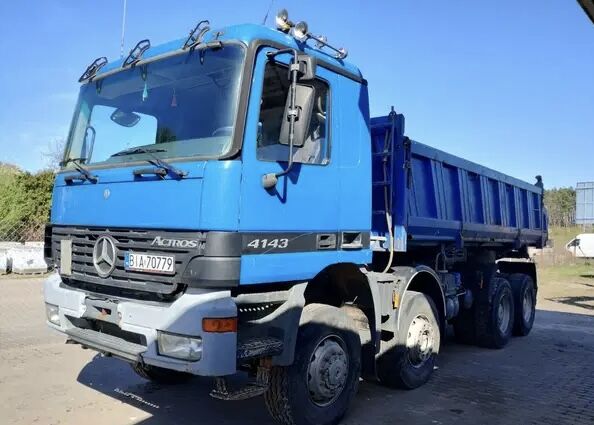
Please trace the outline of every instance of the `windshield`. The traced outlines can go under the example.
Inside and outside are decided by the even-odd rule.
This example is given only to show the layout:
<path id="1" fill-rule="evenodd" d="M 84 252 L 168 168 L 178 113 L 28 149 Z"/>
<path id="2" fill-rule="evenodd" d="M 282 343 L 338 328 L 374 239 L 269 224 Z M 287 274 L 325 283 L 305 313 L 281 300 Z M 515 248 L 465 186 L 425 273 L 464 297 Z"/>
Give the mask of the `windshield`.
<path id="1" fill-rule="evenodd" d="M 77 110 L 69 137 L 65 159 L 67 166 L 73 167 L 72 160 L 88 165 L 119 163 L 149 159 L 149 154 L 163 159 L 189 157 L 217 158 L 228 152 L 231 148 L 244 54 L 243 48 L 239 45 L 225 45 L 222 49 L 197 50 L 132 68 L 84 85 L 81 89 Z"/>

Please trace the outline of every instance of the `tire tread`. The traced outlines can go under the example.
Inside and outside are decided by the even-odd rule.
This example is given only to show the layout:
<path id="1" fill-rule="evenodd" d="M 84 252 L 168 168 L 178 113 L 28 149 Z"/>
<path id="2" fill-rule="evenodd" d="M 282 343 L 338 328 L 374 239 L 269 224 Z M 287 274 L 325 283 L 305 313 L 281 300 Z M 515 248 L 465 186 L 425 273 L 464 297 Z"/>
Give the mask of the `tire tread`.
<path id="1" fill-rule="evenodd" d="M 494 305 L 493 301 L 500 288 L 507 286 L 512 297 L 512 314 L 510 320 L 514 321 L 514 310 L 513 293 L 509 283 L 504 277 L 493 277 L 490 282 L 488 290 L 484 292 L 478 300 L 476 307 L 476 323 L 475 327 L 476 335 L 476 341 L 477 345 L 488 348 L 494 348 L 499 349 L 506 345 L 510 338 L 498 335 L 498 329 L 492 319 Z"/>

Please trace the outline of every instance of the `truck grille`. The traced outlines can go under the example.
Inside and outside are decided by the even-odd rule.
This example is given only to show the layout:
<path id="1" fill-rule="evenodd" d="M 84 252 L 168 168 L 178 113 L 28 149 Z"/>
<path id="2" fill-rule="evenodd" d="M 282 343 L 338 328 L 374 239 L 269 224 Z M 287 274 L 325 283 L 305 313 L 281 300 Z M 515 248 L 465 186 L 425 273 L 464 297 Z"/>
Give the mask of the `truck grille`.
<path id="1" fill-rule="evenodd" d="M 156 231 L 150 230 L 79 227 L 53 226 L 52 231 L 52 252 L 55 263 L 59 269 L 61 256 L 61 240 L 72 240 L 72 272 L 70 276 L 62 275 L 62 279 L 67 285 L 99 293 L 114 294 L 114 289 L 121 290 L 129 294 L 146 293 L 163 296 L 170 296 L 182 291 L 181 277 L 188 263 L 193 257 L 202 255 L 204 248 L 206 234 L 201 232 Z M 124 256 L 126 251 L 132 251 L 139 253 L 175 255 L 175 274 L 171 275 L 126 271 L 124 267 Z M 97 239 L 102 236 L 110 236 L 115 243 L 116 251 L 116 265 L 110 275 L 104 278 L 99 275 L 93 263 L 93 250 Z M 154 246 L 150 245 L 157 236 L 167 239 L 197 240 L 198 248 L 187 248 Z"/>

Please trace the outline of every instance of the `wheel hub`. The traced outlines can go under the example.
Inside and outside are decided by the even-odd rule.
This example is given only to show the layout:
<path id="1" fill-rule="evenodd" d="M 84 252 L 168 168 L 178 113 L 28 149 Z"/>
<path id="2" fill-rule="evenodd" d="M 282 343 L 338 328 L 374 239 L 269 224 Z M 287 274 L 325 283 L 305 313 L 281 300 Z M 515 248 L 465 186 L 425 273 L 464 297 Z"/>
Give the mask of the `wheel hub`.
<path id="1" fill-rule="evenodd" d="M 430 321 L 424 316 L 419 315 L 414 318 L 411 323 L 408 330 L 406 345 L 408 350 L 408 358 L 413 367 L 421 367 L 430 358 L 433 353 L 433 348 L 435 336 L 435 331 Z"/>
<path id="2" fill-rule="evenodd" d="M 500 299 L 498 307 L 497 316 L 497 323 L 500 331 L 504 334 L 507 330 L 511 319 L 511 301 L 509 296 L 505 295 Z"/>
<path id="3" fill-rule="evenodd" d="M 333 402 L 342 392 L 345 386 L 348 374 L 348 357 L 344 349 L 345 344 L 340 337 L 334 335 L 327 337 L 320 342 L 315 349 L 311 357 L 307 373 L 307 384 L 311 399 L 316 404 L 320 406 L 324 406 Z"/>
<path id="4" fill-rule="evenodd" d="M 533 300 L 532 293 L 529 291 L 525 291 L 522 303 L 523 307 L 523 317 L 525 321 L 525 322 L 529 322 L 531 318 L 532 314 L 533 306 Z"/>

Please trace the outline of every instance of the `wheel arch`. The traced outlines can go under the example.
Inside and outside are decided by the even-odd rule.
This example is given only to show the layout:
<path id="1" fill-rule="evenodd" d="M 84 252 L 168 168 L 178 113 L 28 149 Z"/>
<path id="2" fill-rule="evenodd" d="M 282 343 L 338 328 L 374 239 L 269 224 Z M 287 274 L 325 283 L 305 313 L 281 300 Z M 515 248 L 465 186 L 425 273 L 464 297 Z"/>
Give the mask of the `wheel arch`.
<path id="1" fill-rule="evenodd" d="M 372 374 L 375 363 L 375 355 L 379 349 L 380 343 L 380 333 L 381 314 L 379 306 L 380 300 L 379 290 L 376 283 L 369 279 L 360 267 L 353 263 L 338 263 L 329 266 L 324 269 L 308 282 L 304 293 L 305 305 L 315 303 L 331 305 L 336 307 L 353 306 L 360 310 L 365 317 L 369 329 L 370 337 L 370 342 L 362 341 L 362 362 L 363 372 Z M 353 316 L 353 309 L 346 309 L 346 313 L 357 322 L 357 315 Z"/>
<path id="2" fill-rule="evenodd" d="M 434 303 L 438 311 L 438 317 L 442 332 L 445 328 L 445 313 L 446 311 L 445 298 L 439 277 L 434 270 L 426 266 L 418 266 L 414 267 L 395 267 L 395 274 L 401 276 L 406 284 L 400 285 L 399 296 L 399 301 L 401 303 L 407 291 L 414 291 L 423 293 L 430 297 Z M 397 319 L 397 323 L 400 323 L 401 308 L 398 308 Z"/>
<path id="3" fill-rule="evenodd" d="M 532 261 L 527 260 L 523 261 L 504 259 L 502 259 L 497 261 L 497 266 L 500 273 L 509 275 L 517 273 L 525 274 L 531 277 L 533 281 L 536 291 L 538 288 L 537 275 L 536 268 L 536 264 Z"/>
<path id="4" fill-rule="evenodd" d="M 376 285 L 368 279 L 359 266 L 353 263 L 337 263 L 326 267 L 313 278 L 308 281 L 294 285 L 288 291 L 283 305 L 269 315 L 258 321 L 260 333 L 282 335 L 283 345 L 283 351 L 280 355 L 273 357 L 273 364 L 281 366 L 289 366 L 294 360 L 298 329 L 304 318 L 303 311 L 306 306 L 312 304 L 322 304 L 337 307 L 349 306 L 343 310 L 356 322 L 361 322 L 362 317 L 367 323 L 372 342 L 363 349 L 362 356 L 364 369 L 369 365 L 374 365 L 374 357 L 379 347 L 380 332 L 379 327 L 380 322 L 379 300 L 379 293 Z M 249 298 L 256 298 L 260 302 L 269 296 L 265 293 L 254 293 Z M 283 332 L 277 332 L 280 328 Z"/>

